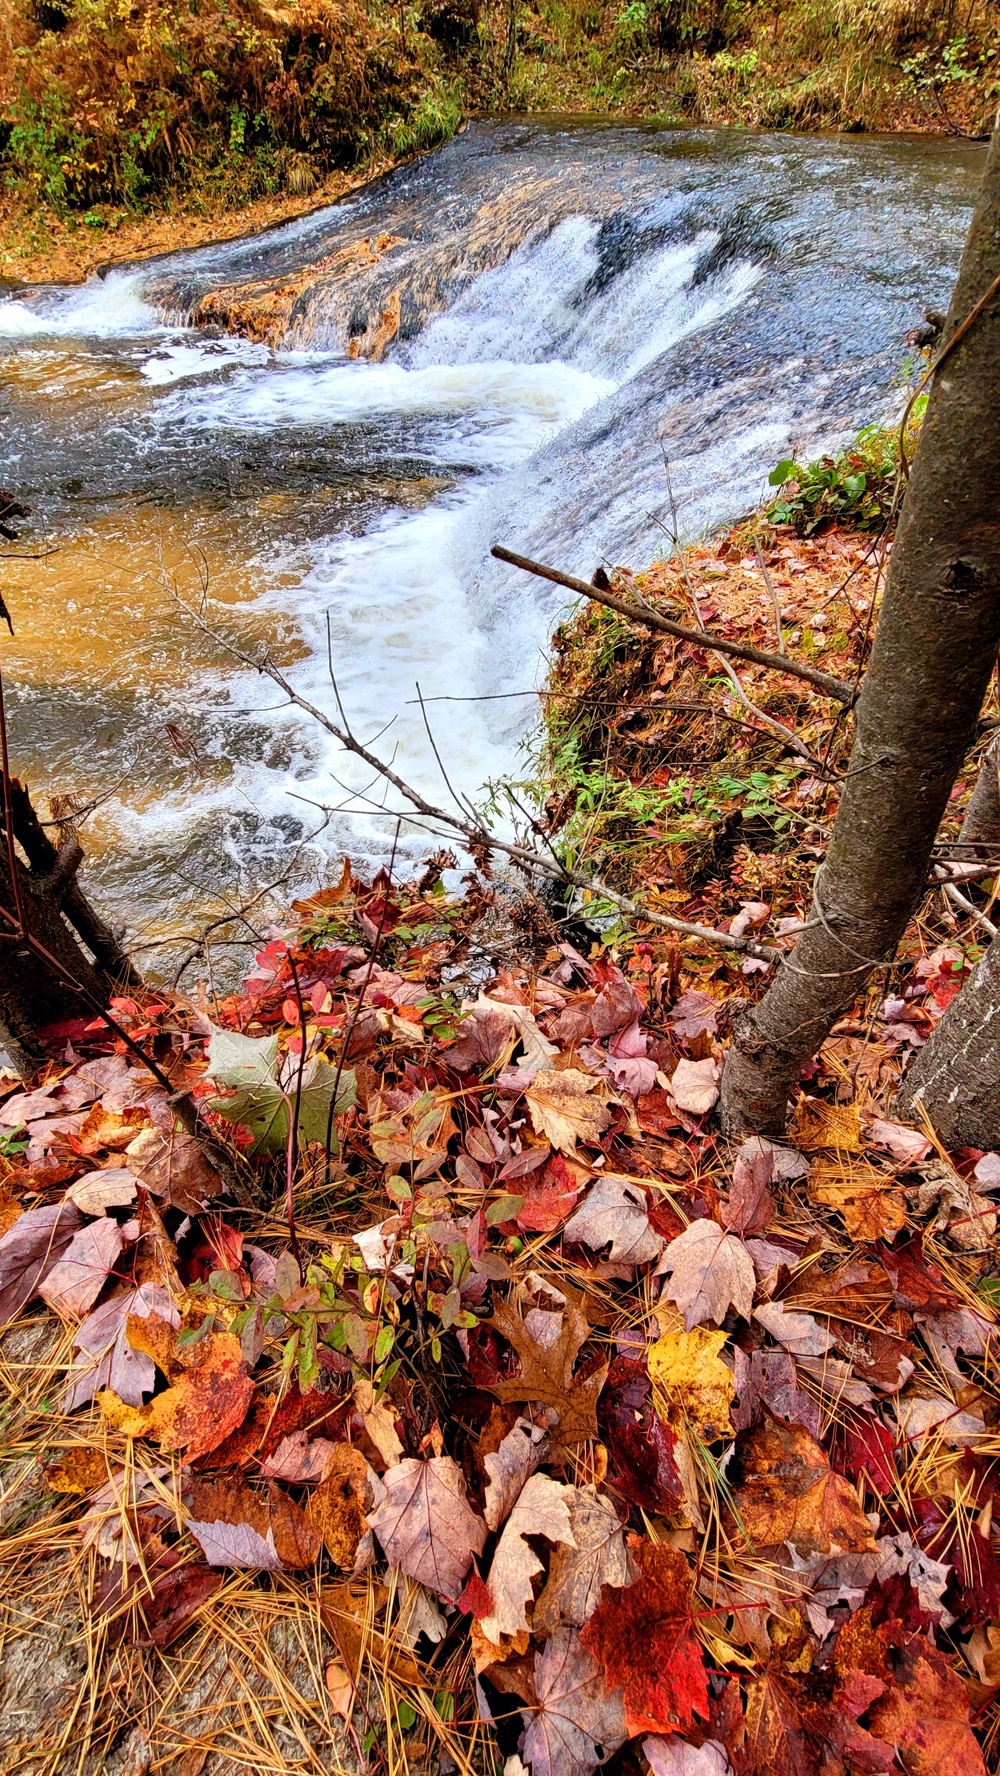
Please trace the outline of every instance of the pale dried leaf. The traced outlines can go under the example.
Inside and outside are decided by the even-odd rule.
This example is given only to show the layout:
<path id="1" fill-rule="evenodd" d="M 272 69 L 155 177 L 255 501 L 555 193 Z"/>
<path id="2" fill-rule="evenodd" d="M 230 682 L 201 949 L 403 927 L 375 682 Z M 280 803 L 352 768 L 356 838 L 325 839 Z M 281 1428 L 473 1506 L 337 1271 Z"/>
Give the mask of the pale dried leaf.
<path id="1" fill-rule="evenodd" d="M 560 1627 L 535 1656 L 534 1676 L 538 1705 L 524 1737 L 523 1752 L 533 1776 L 590 1776 L 590 1772 L 623 1744 L 626 1737 L 625 1716 L 621 1690 L 608 1692 L 602 1669 L 581 1644 L 575 1628 Z"/>
<path id="2" fill-rule="evenodd" d="M 575 1545 L 563 1544 L 556 1546 L 550 1559 L 547 1583 L 535 1606 L 532 1619 L 533 1630 L 540 1635 L 553 1633 L 562 1623 L 582 1627 L 599 1603 L 602 1584 L 623 1587 L 629 1583 L 631 1571 L 622 1528 L 612 1502 L 588 1487 L 572 1489 L 569 1511 Z"/>
<path id="3" fill-rule="evenodd" d="M 942 1396 L 935 1395 L 927 1398 L 915 1397 L 896 1400 L 900 1439 L 920 1450 L 929 1433 L 951 1447 L 973 1447 L 985 1434 L 985 1425 L 982 1416 L 959 1409 L 954 1402 Z"/>
<path id="4" fill-rule="evenodd" d="M 542 1034 L 532 1013 L 524 1006 L 494 999 L 481 992 L 476 1009 L 482 1008 L 487 1012 L 504 1018 L 516 1028 L 524 1053 L 524 1065 L 530 1067 L 545 1068 L 553 1055 L 559 1052 L 558 1047 Z"/>
<path id="5" fill-rule="evenodd" d="M 39 1290 L 39 1285 L 69 1246 L 82 1224 L 80 1213 L 72 1203 L 63 1202 L 25 1211 L 0 1239 L 0 1326 L 7 1324 Z"/>
<path id="6" fill-rule="evenodd" d="M 595 1076 L 572 1068 L 558 1072 L 547 1070 L 538 1073 L 527 1088 L 526 1100 L 535 1132 L 546 1136 L 552 1146 L 572 1157 L 575 1153 L 578 1139 L 589 1145 L 597 1145 L 610 1120 L 610 1113 L 601 1099 L 593 1095 L 600 1082 Z"/>
<path id="7" fill-rule="evenodd" d="M 94 1310 L 76 1331 L 73 1341 L 77 1354 L 68 1376 L 63 1410 L 70 1411 L 87 1402 L 101 1389 L 110 1388 L 129 1406 L 141 1406 L 143 1394 L 152 1392 L 155 1384 L 155 1366 L 151 1357 L 144 1352 L 133 1350 L 126 1337 L 129 1316 L 145 1318 L 153 1313 L 174 1327 L 180 1325 L 180 1315 L 168 1291 L 161 1284 L 146 1283 L 113 1297 Z"/>
<path id="8" fill-rule="evenodd" d="M 330 1458 L 337 1446 L 334 1442 L 321 1436 L 310 1438 L 308 1430 L 303 1429 L 281 1439 L 273 1453 L 262 1462 L 260 1470 L 263 1477 L 293 1484 L 307 1484 L 321 1481 Z"/>
<path id="9" fill-rule="evenodd" d="M 223 1520 L 201 1521 L 189 1518 L 185 1525 L 200 1545 L 209 1566 L 266 1571 L 281 1571 L 283 1566 L 275 1548 L 273 1530 L 269 1527 L 264 1537 L 248 1523 L 230 1523 Z"/>
<path id="10" fill-rule="evenodd" d="M 109 1208 L 126 1206 L 135 1201 L 138 1186 L 136 1176 L 126 1168 L 115 1167 L 89 1173 L 69 1186 L 66 1192 L 66 1200 L 73 1202 L 84 1214 L 91 1216 L 104 1216 Z"/>
<path id="11" fill-rule="evenodd" d="M 668 1738 L 652 1736 L 645 1738 L 642 1747 L 650 1767 L 650 1776 L 733 1776 L 724 1747 L 717 1740 L 709 1739 L 697 1747 L 672 1735 Z"/>
<path id="12" fill-rule="evenodd" d="M 494 1554 L 487 1581 L 493 1607 L 492 1614 L 482 1620 L 482 1630 L 495 1643 L 504 1634 L 512 1635 L 529 1628 L 526 1608 L 532 1597 L 532 1580 L 543 1570 L 543 1563 L 523 1539 L 529 1536 L 542 1536 L 551 1542 L 574 1544 L 569 1505 L 573 1490 L 544 1474 L 536 1473 L 527 1481 L 505 1527 Z"/>
<path id="13" fill-rule="evenodd" d="M 488 1528 L 494 1532 L 511 1512 L 526 1482 L 538 1467 L 547 1450 L 547 1436 L 545 1430 L 521 1417 L 502 1440 L 497 1450 L 485 1456 L 484 1465 L 489 1476 L 485 1494 L 484 1515 Z M 553 1315 L 554 1319 L 561 1324 L 562 1315 Z M 526 1327 L 531 1316 L 530 1312 L 525 1321 Z"/>
<path id="14" fill-rule="evenodd" d="M 424 1461 L 408 1457 L 385 1473 L 386 1500 L 368 1518 L 369 1527 L 375 1532 L 391 1564 L 449 1601 L 456 1600 L 475 1553 L 481 1553 L 487 1534 L 485 1523 L 468 1505 L 461 1468 L 451 1457 L 443 1456 Z"/>
<path id="15" fill-rule="evenodd" d="M 875 1118 L 869 1128 L 869 1139 L 873 1145 L 886 1151 L 899 1162 L 913 1162 L 923 1160 L 931 1151 L 931 1141 L 916 1130 L 892 1121 Z"/>
<path id="16" fill-rule="evenodd" d="M 354 1400 L 361 1414 L 366 1433 L 388 1468 L 397 1462 L 404 1450 L 396 1429 L 395 1415 L 383 1400 L 376 1400 L 374 1386 L 368 1378 L 362 1377 L 355 1383 Z"/>
<path id="17" fill-rule="evenodd" d="M 447 1621 L 434 1599 L 424 1586 L 403 1575 L 395 1624 L 395 1636 L 408 1651 L 412 1651 L 422 1635 L 435 1645 L 447 1634 Z"/>
<path id="18" fill-rule="evenodd" d="M 791 1310 L 777 1302 L 769 1302 L 754 1310 L 753 1315 L 775 1341 L 797 1356 L 820 1357 L 832 1347 L 835 1341 L 833 1335 L 809 1313 Z"/>
<path id="19" fill-rule="evenodd" d="M 658 1257 L 665 1241 L 650 1228 L 645 1193 L 632 1179 L 610 1173 L 597 1179 L 586 1198 L 565 1224 L 564 1237 L 571 1242 L 581 1242 L 596 1252 L 610 1243 L 609 1258 L 639 1266 Z"/>
<path id="20" fill-rule="evenodd" d="M 655 1273 L 671 1277 L 663 1291 L 685 1315 L 685 1325 L 688 1330 L 708 1319 L 720 1324 L 731 1306 L 748 1318 L 752 1305 L 755 1283 L 753 1263 L 743 1243 L 708 1218 L 694 1222 L 671 1242 L 662 1257 Z"/>
<path id="21" fill-rule="evenodd" d="M 70 1318 L 85 1315 L 101 1291 L 121 1252 L 124 1242 L 121 1230 L 114 1220 L 103 1218 L 88 1223 L 75 1236 L 58 1262 L 45 1276 L 39 1287 L 39 1293 L 61 1317 Z"/>
<path id="22" fill-rule="evenodd" d="M 670 1091 L 678 1108 L 695 1115 L 704 1115 L 714 1107 L 719 1098 L 719 1065 L 711 1056 L 699 1061 L 680 1060 L 670 1080 Z"/>

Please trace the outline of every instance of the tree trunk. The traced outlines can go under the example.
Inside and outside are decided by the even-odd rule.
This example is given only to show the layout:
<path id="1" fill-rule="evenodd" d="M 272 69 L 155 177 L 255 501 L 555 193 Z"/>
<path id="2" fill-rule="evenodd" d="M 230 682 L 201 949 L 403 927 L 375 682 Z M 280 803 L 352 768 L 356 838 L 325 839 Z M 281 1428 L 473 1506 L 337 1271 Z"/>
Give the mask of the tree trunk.
<path id="1" fill-rule="evenodd" d="M 955 779 L 970 744 L 1000 641 L 1000 509 L 996 478 L 1000 460 L 1000 298 L 992 298 L 936 375 L 899 523 L 871 660 L 856 712 L 854 747 L 828 854 L 815 881 L 812 922 L 760 1004 L 742 1018 L 724 1071 L 721 1114 L 728 1130 L 782 1131 L 790 1089 L 836 1019 L 860 994 L 872 970 L 890 958 L 925 888 L 932 846 Z M 994 133 L 982 189 L 963 256 L 944 336 L 945 346 L 1000 273 L 1000 129 Z"/>
<path id="2" fill-rule="evenodd" d="M 897 1102 L 899 1113 L 913 1117 L 921 1104 L 945 1147 L 966 1146 L 995 1151 L 1000 1145 L 1000 940 L 994 940 L 957 997 L 952 1001 L 927 1044 L 915 1056 L 905 1076 Z"/>

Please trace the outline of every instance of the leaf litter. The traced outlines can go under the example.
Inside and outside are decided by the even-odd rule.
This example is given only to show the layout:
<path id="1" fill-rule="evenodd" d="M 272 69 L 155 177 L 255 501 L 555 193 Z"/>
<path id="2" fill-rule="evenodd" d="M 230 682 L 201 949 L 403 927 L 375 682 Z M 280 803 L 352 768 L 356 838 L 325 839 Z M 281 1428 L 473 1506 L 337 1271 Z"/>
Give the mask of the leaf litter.
<path id="1" fill-rule="evenodd" d="M 1000 1572 L 994 1542 L 1000 1407 L 993 1355 L 1000 1276 L 993 1239 L 998 1156 L 942 1150 L 891 1114 L 902 1058 L 948 1000 L 942 983 L 975 953 L 929 927 L 893 998 L 839 1024 L 804 1081 L 787 1144 L 722 1141 L 710 1120 L 733 1017 L 760 982 L 733 956 L 688 957 L 654 931 L 579 946 L 543 928 L 485 988 L 468 973 L 469 934 L 489 888 L 444 894 L 439 859 L 422 883 L 342 881 L 296 908 L 296 925 L 262 946 L 240 991 L 196 1005 L 177 993 L 117 1003 L 231 1154 L 239 1201 L 153 1081 L 97 1027 L 81 1023 L 27 1088 L 7 1081 L 0 1282 L 10 1396 L 7 1513 L 8 1614 L 74 1605 L 87 1663 L 49 1706 L 44 1733 L 4 1746 L 26 1771 L 105 1767 L 128 1744 L 136 1770 L 330 1767 L 584 1776 L 601 1765 L 636 1776 L 825 1776 L 995 1769 L 1000 1731 Z M 756 879 L 749 851 L 730 871 L 728 908 L 704 892 L 685 913 L 759 931 L 783 909 L 774 858 Z M 157 1697 L 153 1658 L 198 1696 L 182 1723 Z M 77 1700 L 94 1678 L 84 1742 Z M 294 1224 L 284 1195 L 292 1157 Z"/>

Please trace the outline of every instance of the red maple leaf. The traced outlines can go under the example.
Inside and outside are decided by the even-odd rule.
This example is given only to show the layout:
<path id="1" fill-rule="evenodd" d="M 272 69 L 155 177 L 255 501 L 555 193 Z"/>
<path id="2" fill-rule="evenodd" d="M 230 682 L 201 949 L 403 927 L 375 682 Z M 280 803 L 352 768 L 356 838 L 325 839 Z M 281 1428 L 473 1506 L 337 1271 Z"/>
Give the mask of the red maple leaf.
<path id="1" fill-rule="evenodd" d="M 681 1552 L 633 1535 L 628 1541 L 640 1575 L 629 1587 L 602 1586 L 600 1603 L 581 1633 L 581 1641 L 603 1668 L 609 1690 L 622 1689 L 628 1734 L 663 1734 L 690 1729 L 697 1716 L 708 1720 L 709 1704 L 706 1673 L 693 1628 L 690 1575 L 686 1559 Z"/>

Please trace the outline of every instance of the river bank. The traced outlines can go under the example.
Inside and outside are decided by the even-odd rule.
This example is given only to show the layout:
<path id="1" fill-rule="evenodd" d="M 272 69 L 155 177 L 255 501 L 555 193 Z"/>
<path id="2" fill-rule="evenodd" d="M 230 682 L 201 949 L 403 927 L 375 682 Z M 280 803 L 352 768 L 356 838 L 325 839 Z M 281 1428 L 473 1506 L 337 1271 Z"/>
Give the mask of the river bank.
<path id="1" fill-rule="evenodd" d="M 204 0 L 201 15 L 182 7 L 135 7 L 129 19 L 100 0 L 86 14 L 17 2 L 0 41 L 0 276 L 27 282 L 78 281 L 109 260 L 133 259 L 235 237 L 335 201 L 382 171 L 450 138 L 463 119 L 563 114 L 677 127 L 901 133 L 979 139 L 989 129 L 1000 93 L 1000 32 L 993 7 L 975 0 L 959 23 L 950 0 L 918 8 L 903 0 L 875 10 L 867 0 L 791 0 L 767 17 L 726 0 L 633 0 L 626 5 L 567 8 L 546 0 L 509 10 L 468 0 L 437 0 L 408 21 L 392 6 L 367 12 L 315 3 L 316 41 L 306 54 L 296 16 L 239 0 L 228 27 L 219 0 Z M 196 77 L 188 66 L 193 56 L 205 65 Z"/>

